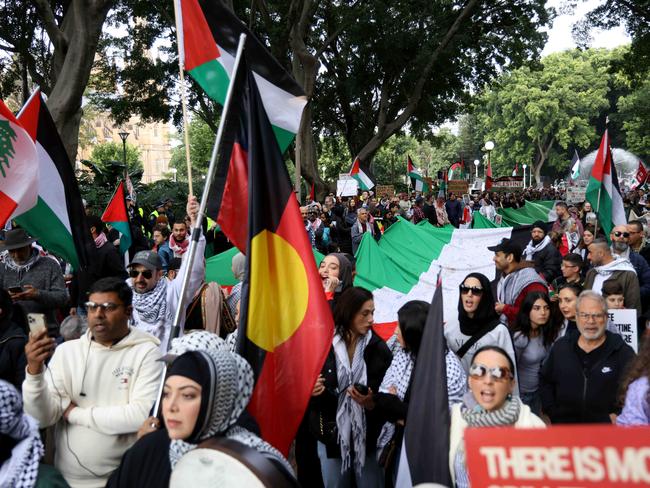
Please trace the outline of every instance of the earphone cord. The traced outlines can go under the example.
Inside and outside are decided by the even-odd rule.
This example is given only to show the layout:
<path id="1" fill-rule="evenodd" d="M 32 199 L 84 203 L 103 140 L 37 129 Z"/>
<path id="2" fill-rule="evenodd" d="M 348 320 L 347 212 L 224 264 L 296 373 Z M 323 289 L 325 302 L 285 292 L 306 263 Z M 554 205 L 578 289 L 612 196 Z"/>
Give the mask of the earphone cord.
<path id="1" fill-rule="evenodd" d="M 114 470 L 109 471 L 103 475 L 98 474 L 86 466 L 82 463 L 77 455 L 71 447 L 69 440 L 68 426 L 66 419 L 61 418 L 66 439 L 66 445 L 68 449 L 72 454 L 79 466 L 88 472 L 88 473 L 97 478 L 104 478 L 110 475 Z M 63 397 L 57 387 L 51 370 L 48 365 L 45 365 L 46 370 L 49 372 L 52 384 L 60 399 L 61 411 L 64 412 L 63 403 Z M 88 354 L 86 360 L 86 365 L 88 360 Z M 83 377 L 85 378 L 85 367 Z M 82 389 L 83 387 L 83 378 L 82 380 Z"/>

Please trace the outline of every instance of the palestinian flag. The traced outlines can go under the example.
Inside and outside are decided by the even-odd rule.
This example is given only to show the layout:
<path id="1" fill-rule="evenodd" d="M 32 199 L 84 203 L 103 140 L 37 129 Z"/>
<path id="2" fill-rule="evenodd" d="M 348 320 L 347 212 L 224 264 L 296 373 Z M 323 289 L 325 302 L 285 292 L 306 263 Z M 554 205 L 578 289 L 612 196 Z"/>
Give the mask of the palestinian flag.
<path id="1" fill-rule="evenodd" d="M 121 180 L 113 195 L 101 218 L 102 221 L 109 224 L 120 233 L 120 244 L 119 248 L 120 254 L 126 253 L 131 246 L 132 240 L 125 200 L 124 182 Z"/>
<path id="2" fill-rule="evenodd" d="M 14 216 L 22 214 L 36 205 L 38 197 L 38 189 L 39 167 L 37 150 L 32 138 L 2 101 L 0 99 L 0 227 L 4 226 L 7 221 Z"/>
<path id="3" fill-rule="evenodd" d="M 281 153 L 262 103 L 254 77 L 249 71 L 241 81 L 245 83 L 241 101 L 236 104 L 247 121 L 243 144 L 247 147 L 248 173 L 248 192 L 239 196 L 241 200 L 248 200 L 247 272 L 242 288 L 242 297 L 237 349 L 239 354 L 246 358 L 254 370 L 256 383 L 248 409 L 259 424 L 263 438 L 287 455 L 311 396 L 312 389 L 330 348 L 334 330 L 331 312 L 325 296 L 295 195 Z"/>
<path id="4" fill-rule="evenodd" d="M 571 178 L 572 180 L 576 180 L 579 178 L 580 174 L 580 159 L 576 149 L 575 151 L 574 149 L 574 154 L 571 163 Z"/>
<path id="5" fill-rule="evenodd" d="M 426 180 L 425 181 L 420 172 L 415 168 L 409 154 L 407 157 L 407 175 L 411 180 L 411 185 L 414 189 L 416 191 L 425 193 L 430 191 L 430 188 Z"/>
<path id="6" fill-rule="evenodd" d="M 456 162 L 449 167 L 447 180 L 465 180 L 465 171 L 464 162 L 460 161 L 461 162 Z M 453 174 L 456 172 L 456 175 Z"/>
<path id="7" fill-rule="evenodd" d="M 70 263 L 75 270 L 86 267 L 88 263 L 87 249 L 93 247 L 85 220 L 85 212 L 74 171 L 53 120 L 42 97 L 40 90 L 36 90 L 18 115 L 18 119 L 30 135 L 36 146 L 39 162 L 37 191 L 38 195 L 36 205 L 22 214 L 16 216 L 16 222 L 34 236 L 38 236 L 40 246 Z"/>
<path id="8" fill-rule="evenodd" d="M 303 110 L 307 102 L 304 92 L 295 81 L 274 58 L 257 38 L 226 6 L 223 2 L 211 0 L 174 0 L 177 24 L 183 27 L 178 33 L 181 61 L 187 71 L 202 88 L 210 98 L 223 105 L 232 73 L 239 38 L 241 33 L 247 34 L 245 50 L 262 98 L 262 102 L 282 152 L 286 150 L 298 131 Z"/>
<path id="9" fill-rule="evenodd" d="M 513 171 L 511 176 L 518 176 L 518 162 L 517 164 L 516 162 L 515 167 Z"/>
<path id="10" fill-rule="evenodd" d="M 381 337 L 389 338 L 397 324 L 397 310 L 405 303 L 411 300 L 431 301 L 436 287 L 437 279 L 440 272 L 444 296 L 444 316 L 447 323 L 457 322 L 458 287 L 467 274 L 474 271 L 482 273 L 492 280 L 496 277 L 496 269 L 493 260 L 494 253 L 486 248 L 500 242 L 502 238 L 514 238 L 524 248 L 530 239 L 530 225 L 515 229 L 511 227 L 476 229 L 457 229 L 450 225 L 442 228 L 434 227 L 426 220 L 415 225 L 401 218 L 389 227 L 378 242 L 364 235 L 356 254 L 356 275 L 354 284 L 372 291 L 375 299 L 374 329 Z"/>
<path id="11" fill-rule="evenodd" d="M 443 287 L 438 283 L 427 317 L 421 341 L 420 350 L 413 374 L 408 407 L 408 421 L 405 426 L 403 441 L 397 471 L 396 487 L 408 488 L 425 483 L 437 486 L 452 486 L 449 468 L 450 416 L 448 402 L 446 368 L 446 341 L 444 336 L 443 303 Z"/>
<path id="12" fill-rule="evenodd" d="M 615 167 L 612 156 L 607 129 L 606 128 L 592 169 L 586 192 L 586 201 L 590 202 L 596 214 L 606 236 L 608 236 L 615 225 L 626 224 L 625 213 Z"/>
<path id="13" fill-rule="evenodd" d="M 359 188 L 364 191 L 367 191 L 373 188 L 375 185 L 366 173 L 361 169 L 360 165 L 360 161 L 357 156 L 350 170 L 349 174 L 358 182 Z"/>

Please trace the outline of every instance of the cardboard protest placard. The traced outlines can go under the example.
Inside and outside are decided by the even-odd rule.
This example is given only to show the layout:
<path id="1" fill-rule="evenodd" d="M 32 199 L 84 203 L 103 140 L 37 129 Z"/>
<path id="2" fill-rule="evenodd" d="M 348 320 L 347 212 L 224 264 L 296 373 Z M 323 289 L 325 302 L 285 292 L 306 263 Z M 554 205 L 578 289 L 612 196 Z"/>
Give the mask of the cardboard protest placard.
<path id="1" fill-rule="evenodd" d="M 567 426 L 555 426 L 544 429 L 494 428 L 468 428 L 465 432 L 466 459 L 470 481 L 473 487 L 507 488 L 579 488 L 616 488 L 634 486 L 648 486 L 650 482 L 650 427 L 619 427 L 611 425 Z"/>
<path id="2" fill-rule="evenodd" d="M 395 192 L 394 185 L 376 185 L 375 190 L 375 195 L 380 199 L 384 197 L 385 196 L 389 198 L 395 195 Z"/>
<path id="3" fill-rule="evenodd" d="M 632 347 L 637 354 L 638 352 L 637 318 L 636 309 L 612 309 L 607 311 L 609 319 L 621 334 L 625 343 Z"/>
<path id="4" fill-rule="evenodd" d="M 355 179 L 348 175 L 339 175 L 339 179 L 337 181 L 337 189 L 336 196 L 356 196 L 358 192 L 358 183 Z"/>

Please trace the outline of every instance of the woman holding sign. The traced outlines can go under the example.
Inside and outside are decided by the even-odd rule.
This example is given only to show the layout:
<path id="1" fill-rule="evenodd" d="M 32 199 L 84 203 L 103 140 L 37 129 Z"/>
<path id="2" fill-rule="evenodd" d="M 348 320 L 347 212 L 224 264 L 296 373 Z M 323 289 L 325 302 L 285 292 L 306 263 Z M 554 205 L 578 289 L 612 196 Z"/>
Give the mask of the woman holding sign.
<path id="1" fill-rule="evenodd" d="M 513 426 L 520 428 L 545 427 L 544 422 L 532 412 L 528 406 L 522 403 L 518 396 L 513 395 L 515 384 L 515 368 L 513 360 L 504 349 L 494 346 L 484 346 L 475 353 L 470 367 L 468 384 L 470 389 L 462 404 L 457 404 L 452 407 L 451 414 L 449 467 L 455 487 L 465 488 L 470 486 L 467 470 L 464 443 L 464 432 L 466 427 L 486 427 Z"/>

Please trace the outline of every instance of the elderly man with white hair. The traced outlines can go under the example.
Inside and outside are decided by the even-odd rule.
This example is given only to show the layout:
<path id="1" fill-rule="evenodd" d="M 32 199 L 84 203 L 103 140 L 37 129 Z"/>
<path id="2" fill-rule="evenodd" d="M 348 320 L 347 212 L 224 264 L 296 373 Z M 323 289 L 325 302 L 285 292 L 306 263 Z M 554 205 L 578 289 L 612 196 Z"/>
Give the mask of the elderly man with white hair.
<path id="1" fill-rule="evenodd" d="M 558 340 L 552 347 L 540 373 L 540 385 L 543 413 L 549 417 L 552 423 L 611 423 L 620 411 L 617 400 L 620 383 L 627 366 L 635 354 L 632 348 L 626 344 L 621 336 L 607 331 L 607 305 L 602 296 L 592 291 L 582 291 L 577 300 L 576 324 L 580 334 L 568 334 Z"/>

